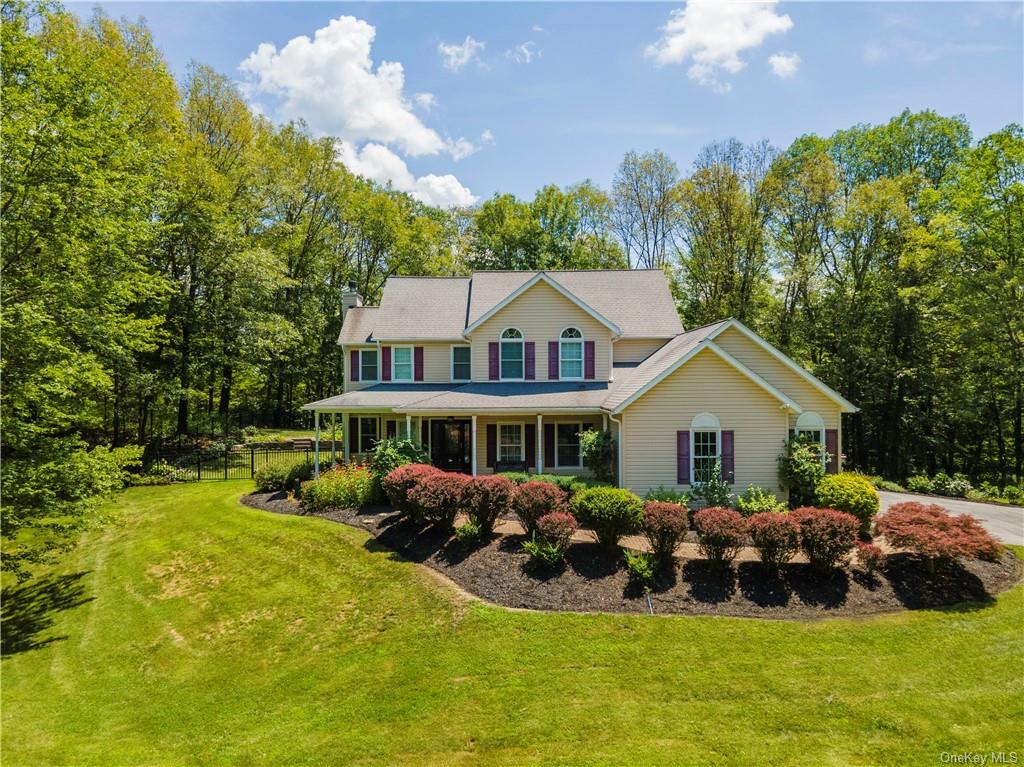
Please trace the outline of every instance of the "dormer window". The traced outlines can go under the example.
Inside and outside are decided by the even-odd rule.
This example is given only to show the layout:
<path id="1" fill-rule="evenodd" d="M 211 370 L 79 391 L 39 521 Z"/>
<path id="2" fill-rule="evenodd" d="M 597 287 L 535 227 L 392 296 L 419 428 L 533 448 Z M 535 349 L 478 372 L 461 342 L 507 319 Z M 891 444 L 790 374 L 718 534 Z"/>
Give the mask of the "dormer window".
<path id="1" fill-rule="evenodd" d="M 583 336 L 580 330 L 574 327 L 569 327 L 562 331 L 560 337 L 560 370 L 559 377 L 563 380 L 582 380 L 584 375 L 584 349 Z"/>
<path id="2" fill-rule="evenodd" d="M 500 338 L 500 380 L 524 380 L 524 347 L 523 334 L 516 328 L 508 328 L 502 331 Z"/>

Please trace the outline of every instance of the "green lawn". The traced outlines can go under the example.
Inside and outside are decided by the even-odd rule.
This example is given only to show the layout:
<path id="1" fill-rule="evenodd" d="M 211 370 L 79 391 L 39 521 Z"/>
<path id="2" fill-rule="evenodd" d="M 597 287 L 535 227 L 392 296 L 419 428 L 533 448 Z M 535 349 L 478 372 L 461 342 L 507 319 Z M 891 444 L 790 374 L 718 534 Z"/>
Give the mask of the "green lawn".
<path id="1" fill-rule="evenodd" d="M 252 485 L 244 481 L 132 489 L 120 500 L 121 522 L 93 532 L 58 572 L 34 587 L 34 612 L 26 595 L 5 594 L 6 645 L 55 638 L 43 646 L 9 654 L 2 660 L 2 750 L 6 765 L 399 764 L 940 764 L 941 752 L 1024 750 L 1024 588 L 1018 587 L 983 609 L 916 612 L 868 619 L 793 623 L 714 618 L 536 614 L 463 603 L 422 569 L 376 549 L 363 532 L 318 519 L 277 516 L 242 507 L 235 499 Z M 31 634 L 47 620 L 46 603 L 57 603 L 51 628 Z"/>

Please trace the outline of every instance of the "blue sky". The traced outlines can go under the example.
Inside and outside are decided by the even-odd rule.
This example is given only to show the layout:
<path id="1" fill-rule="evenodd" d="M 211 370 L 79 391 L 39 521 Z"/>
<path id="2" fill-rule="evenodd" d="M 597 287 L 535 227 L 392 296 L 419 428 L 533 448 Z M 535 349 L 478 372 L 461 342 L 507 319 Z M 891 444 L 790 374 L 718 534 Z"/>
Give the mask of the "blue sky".
<path id="1" fill-rule="evenodd" d="M 803 133 L 827 134 L 857 123 L 882 122 L 906 108 L 967 115 L 977 138 L 1023 118 L 1022 3 L 710 3 L 693 0 L 689 3 L 101 3 L 109 16 L 145 17 L 176 76 L 183 78 L 192 59 L 209 65 L 239 81 L 251 103 L 274 120 L 305 117 L 314 131 L 340 137 L 339 154 L 351 168 L 438 204 L 463 204 L 504 191 L 528 198 L 544 183 L 569 184 L 589 178 L 607 187 L 625 151 L 663 149 L 685 172 L 703 144 L 732 136 L 748 142 L 766 138 L 782 148 Z M 88 16 L 94 4 L 72 4 L 71 9 Z"/>

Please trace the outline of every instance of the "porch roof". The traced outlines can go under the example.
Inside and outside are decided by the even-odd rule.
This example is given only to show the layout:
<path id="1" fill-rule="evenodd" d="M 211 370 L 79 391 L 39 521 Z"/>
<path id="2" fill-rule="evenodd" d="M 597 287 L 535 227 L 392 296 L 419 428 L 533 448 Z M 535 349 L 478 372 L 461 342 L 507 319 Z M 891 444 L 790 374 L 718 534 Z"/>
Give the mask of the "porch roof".
<path id="1" fill-rule="evenodd" d="M 396 408 L 398 412 L 419 413 L 443 411 L 478 412 L 489 412 L 528 411 L 533 412 L 579 410 L 599 411 L 609 392 L 611 384 L 603 382 L 477 382 L 463 385 L 456 389 L 436 394 Z"/>
<path id="2" fill-rule="evenodd" d="M 301 409 L 325 412 L 336 412 L 354 410 L 395 410 L 419 400 L 433 397 L 461 386 L 462 384 L 389 383 L 374 385 L 303 405 Z"/>

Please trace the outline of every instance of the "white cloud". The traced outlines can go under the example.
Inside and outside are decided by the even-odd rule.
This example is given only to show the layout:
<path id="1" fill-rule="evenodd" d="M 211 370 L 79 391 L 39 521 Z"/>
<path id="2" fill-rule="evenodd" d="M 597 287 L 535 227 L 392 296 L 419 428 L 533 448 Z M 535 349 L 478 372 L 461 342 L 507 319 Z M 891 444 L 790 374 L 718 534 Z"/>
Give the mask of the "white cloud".
<path id="1" fill-rule="evenodd" d="M 505 55 L 518 64 L 530 64 L 534 60 L 542 55 L 541 51 L 537 49 L 536 44 L 532 41 L 526 41 L 507 51 Z"/>
<path id="2" fill-rule="evenodd" d="M 467 157 L 477 152 L 479 148 L 467 139 L 461 137 L 456 140 L 449 141 L 448 150 L 454 160 L 458 161 Z"/>
<path id="3" fill-rule="evenodd" d="M 719 0 L 689 0 L 684 8 L 673 10 L 667 22 L 661 29 L 662 35 L 660 39 L 646 48 L 645 55 L 655 60 L 657 65 L 678 64 L 690 60 L 688 77 L 703 86 L 709 87 L 718 92 L 727 92 L 731 85 L 722 79 L 721 74 L 737 74 L 746 64 L 739 56 L 743 51 L 760 46 L 768 36 L 788 31 L 794 25 L 789 16 L 776 14 L 777 0 L 762 2 L 723 2 Z"/>
<path id="4" fill-rule="evenodd" d="M 781 78 L 789 78 L 795 76 L 799 68 L 801 60 L 799 55 L 795 53 L 778 53 L 769 57 L 768 61 L 774 74 Z"/>
<path id="5" fill-rule="evenodd" d="M 875 64 L 891 58 L 905 60 L 917 65 L 926 65 L 945 58 L 988 55 L 1004 51 L 1005 47 L 997 44 L 985 43 L 929 41 L 898 36 L 879 41 L 875 40 L 868 42 L 863 49 L 863 60 L 870 64 Z"/>
<path id="6" fill-rule="evenodd" d="M 545 29 L 541 26 L 537 24 L 533 24 L 530 30 L 536 33 L 544 33 Z"/>
<path id="7" fill-rule="evenodd" d="M 403 159 L 382 144 L 370 143 L 363 146 L 361 150 L 351 143 L 342 141 L 337 144 L 338 158 L 351 172 L 382 184 L 390 184 L 397 190 L 408 193 L 413 197 L 427 204 L 445 208 L 469 206 L 476 202 L 476 197 L 451 174 L 440 176 L 433 174 L 415 177 L 411 172 Z"/>
<path id="8" fill-rule="evenodd" d="M 478 58 L 478 54 L 484 50 L 486 43 L 467 36 L 463 43 L 439 43 L 438 52 L 442 56 L 444 68 L 454 72 L 460 71 L 473 60 Z"/>
<path id="9" fill-rule="evenodd" d="M 866 62 L 872 63 L 885 60 L 888 56 L 886 49 L 879 42 L 870 42 L 864 46 L 863 57 Z"/>
<path id="10" fill-rule="evenodd" d="M 432 93 L 426 92 L 414 93 L 413 100 L 417 107 L 418 107 L 424 111 L 429 111 L 437 105 L 437 97 Z"/>
<path id="11" fill-rule="evenodd" d="M 493 132 L 489 129 L 485 129 L 480 136 L 480 141 L 484 143 L 492 143 L 495 139 Z"/>
<path id="12" fill-rule="evenodd" d="M 438 133 L 423 124 L 404 95 L 404 72 L 401 63 L 383 61 L 374 72 L 371 50 L 376 28 L 352 16 L 341 16 L 315 32 L 313 40 L 304 35 L 293 38 L 279 50 L 272 43 L 263 43 L 240 64 L 240 70 L 250 78 L 244 87 L 251 96 L 260 93 L 281 97 L 277 115 L 283 119 L 304 118 L 315 132 L 337 136 L 347 141 L 372 140 L 396 145 L 412 156 L 437 154 L 446 147 Z"/>

